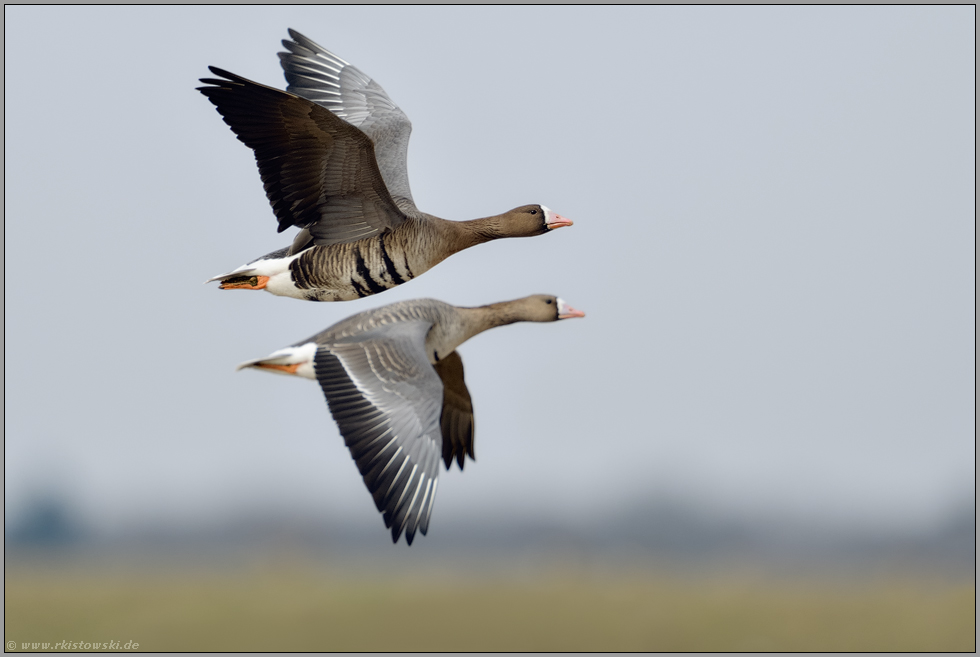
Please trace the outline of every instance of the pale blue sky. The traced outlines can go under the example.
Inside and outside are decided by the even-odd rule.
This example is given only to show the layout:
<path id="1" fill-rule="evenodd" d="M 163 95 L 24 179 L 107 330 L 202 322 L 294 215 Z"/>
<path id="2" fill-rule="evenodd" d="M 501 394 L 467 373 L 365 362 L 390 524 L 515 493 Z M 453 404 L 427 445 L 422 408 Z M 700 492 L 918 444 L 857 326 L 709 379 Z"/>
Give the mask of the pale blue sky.
<path id="1" fill-rule="evenodd" d="M 5 508 L 14 514 L 31 497 L 54 489 L 94 526 L 117 529 L 160 524 L 191 526 L 253 511 L 361 519 L 384 530 L 315 383 L 234 370 L 238 363 L 286 346 L 360 310 L 418 296 L 472 306 L 537 293 L 557 293 L 589 315 L 575 322 L 507 327 L 480 336 L 460 348 L 477 414 L 477 463 L 442 477 L 432 529 L 461 517 L 548 517 L 580 525 L 647 499 L 680 499 L 719 513 L 896 527 L 926 526 L 974 491 L 975 88 L 974 7 L 583 7 L 547 8 L 253 7 L 97 8 L 5 7 Z M 203 286 L 202 281 L 289 242 L 279 235 L 250 153 L 194 87 L 212 64 L 280 89 L 285 86 L 276 54 L 291 26 L 372 75 L 413 120 L 409 178 L 419 208 L 446 218 L 468 220 L 536 201 L 574 220 L 575 226 L 537 239 L 500 241 L 459 254 L 408 285 L 362 301 L 324 305 Z"/>

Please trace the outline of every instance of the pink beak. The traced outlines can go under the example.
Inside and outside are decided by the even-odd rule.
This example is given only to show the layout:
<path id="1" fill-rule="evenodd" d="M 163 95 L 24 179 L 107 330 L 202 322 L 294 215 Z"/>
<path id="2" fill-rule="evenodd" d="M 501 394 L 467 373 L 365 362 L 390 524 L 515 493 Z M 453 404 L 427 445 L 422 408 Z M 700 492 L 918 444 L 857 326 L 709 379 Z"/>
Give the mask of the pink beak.
<path id="1" fill-rule="evenodd" d="M 550 230 L 566 226 L 572 226 L 574 222 L 554 212 L 547 208 L 545 208 L 546 217 L 545 220 L 545 227 Z"/>
<path id="2" fill-rule="evenodd" d="M 573 308 L 566 303 L 562 299 L 558 298 L 558 320 L 563 319 L 579 317 L 585 317 L 585 312 Z"/>

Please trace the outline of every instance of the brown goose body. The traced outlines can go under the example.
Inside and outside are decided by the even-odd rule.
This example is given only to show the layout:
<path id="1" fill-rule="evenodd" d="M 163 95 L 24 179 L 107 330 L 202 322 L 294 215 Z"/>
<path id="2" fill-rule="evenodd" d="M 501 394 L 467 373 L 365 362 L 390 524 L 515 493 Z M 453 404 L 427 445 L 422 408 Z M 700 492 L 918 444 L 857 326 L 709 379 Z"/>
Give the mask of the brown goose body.
<path id="1" fill-rule="evenodd" d="M 496 216 L 464 222 L 451 222 L 417 210 L 408 183 L 406 160 L 411 123 L 378 84 L 352 66 L 291 29 L 292 41 L 283 41 L 290 53 L 280 53 L 292 93 L 261 85 L 213 66 L 210 70 L 221 78 L 205 78 L 199 90 L 210 100 L 241 141 L 253 149 L 261 177 L 281 231 L 293 225 L 301 229 L 290 247 L 275 251 L 210 281 L 220 280 L 222 289 L 264 289 L 274 294 L 318 301 L 352 300 L 380 292 L 418 276 L 454 253 L 492 239 L 538 235 L 573 223 L 542 205 L 526 205 Z"/>
<path id="2" fill-rule="evenodd" d="M 253 272 L 262 271 L 280 278 L 266 283 L 265 289 L 273 293 L 316 301 L 346 301 L 373 295 L 401 284 L 420 275 L 452 255 L 467 248 L 505 235 L 508 216 L 487 218 L 464 222 L 449 221 L 430 215 L 419 218 L 410 216 L 394 230 L 387 230 L 377 235 L 345 243 L 301 247 L 292 253 L 296 246 L 247 265 Z M 542 214 L 548 210 L 539 206 L 529 206 L 518 211 Z M 276 272 L 274 268 L 284 266 L 283 272 Z"/>
<path id="3" fill-rule="evenodd" d="M 454 459 L 462 470 L 466 454 L 473 458 L 474 424 L 473 408 L 457 346 L 487 329 L 522 321 L 549 322 L 585 315 L 553 296 L 539 295 L 475 308 L 461 308 L 431 299 L 405 301 L 363 312 L 265 358 L 248 361 L 240 366 L 306 377 L 319 381 L 333 416 L 395 543 L 403 532 L 410 545 L 416 531 L 426 534 L 438 480 L 440 457 L 448 470 Z"/>

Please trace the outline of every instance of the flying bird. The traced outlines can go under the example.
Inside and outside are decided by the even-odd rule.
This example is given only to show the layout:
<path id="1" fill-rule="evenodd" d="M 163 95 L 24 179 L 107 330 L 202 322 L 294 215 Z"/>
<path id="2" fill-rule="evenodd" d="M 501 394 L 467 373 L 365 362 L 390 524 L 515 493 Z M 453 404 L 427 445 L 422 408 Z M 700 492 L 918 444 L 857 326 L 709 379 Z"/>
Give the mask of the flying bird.
<path id="1" fill-rule="evenodd" d="M 292 244 L 207 281 L 221 281 L 221 289 L 265 290 L 277 295 L 316 301 L 344 301 L 376 294 L 415 278 L 456 252 L 494 239 L 540 235 L 573 223 L 543 205 L 525 205 L 498 215 L 462 222 L 445 220 L 418 210 L 412 198 L 407 175 L 407 150 L 411 127 L 409 119 L 377 83 L 353 66 L 291 29 L 292 40 L 282 41 L 289 52 L 279 53 L 289 86 L 287 92 L 268 87 L 215 67 L 208 67 L 217 78 L 202 78 L 198 90 L 211 101 L 239 139 L 253 150 L 264 187 L 278 222 L 279 233 L 294 225 L 300 229 Z"/>
<path id="2" fill-rule="evenodd" d="M 318 380 L 332 414 L 395 543 L 403 532 L 409 545 L 418 531 L 426 535 L 437 486 L 440 456 L 448 470 L 454 458 L 462 471 L 466 454 L 474 459 L 474 414 L 457 346 L 487 329 L 522 321 L 551 322 L 585 315 L 554 296 L 539 295 L 477 307 L 458 307 L 433 299 L 401 301 L 354 315 L 309 338 L 263 358 L 245 362 L 237 369 L 252 368 Z"/>

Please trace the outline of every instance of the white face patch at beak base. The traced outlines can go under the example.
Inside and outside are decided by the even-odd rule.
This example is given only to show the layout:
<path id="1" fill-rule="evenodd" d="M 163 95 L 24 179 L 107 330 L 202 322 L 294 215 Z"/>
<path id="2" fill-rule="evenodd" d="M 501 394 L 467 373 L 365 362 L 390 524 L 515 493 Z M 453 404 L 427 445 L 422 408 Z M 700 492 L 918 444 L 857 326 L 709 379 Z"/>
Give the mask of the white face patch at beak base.
<path id="1" fill-rule="evenodd" d="M 545 225 L 547 229 L 555 229 L 560 227 L 573 225 L 572 221 L 559 215 L 546 206 L 540 205 L 545 216 Z"/>
<path id="2" fill-rule="evenodd" d="M 580 317 L 585 317 L 585 312 L 573 308 L 560 298 L 557 299 L 558 309 L 558 320 L 562 319 Z"/>

